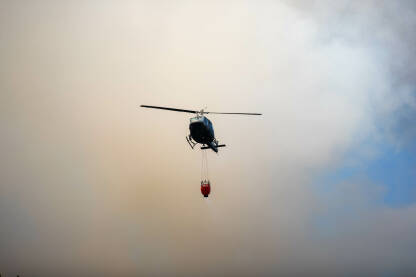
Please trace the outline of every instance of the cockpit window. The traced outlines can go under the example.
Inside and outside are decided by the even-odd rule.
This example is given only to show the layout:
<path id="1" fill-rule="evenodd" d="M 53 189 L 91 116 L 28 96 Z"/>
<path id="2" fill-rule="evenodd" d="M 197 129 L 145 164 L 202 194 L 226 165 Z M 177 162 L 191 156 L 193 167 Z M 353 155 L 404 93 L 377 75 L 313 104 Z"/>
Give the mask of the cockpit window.
<path id="1" fill-rule="evenodd" d="M 200 118 L 198 117 L 192 117 L 194 118 L 190 118 L 190 122 L 193 123 L 191 122 L 196 122 L 200 120 Z"/>

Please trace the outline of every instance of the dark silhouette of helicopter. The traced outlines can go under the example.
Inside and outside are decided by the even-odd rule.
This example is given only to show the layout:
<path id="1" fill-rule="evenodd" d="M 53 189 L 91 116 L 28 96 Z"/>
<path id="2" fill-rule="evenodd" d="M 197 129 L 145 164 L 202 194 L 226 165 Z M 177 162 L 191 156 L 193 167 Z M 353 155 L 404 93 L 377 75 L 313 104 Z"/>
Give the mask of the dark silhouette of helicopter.
<path id="1" fill-rule="evenodd" d="M 244 115 L 262 115 L 259 113 L 232 113 L 210 112 L 204 111 L 203 109 L 199 111 L 180 109 L 164 107 L 155 106 L 141 105 L 141 107 L 158 109 L 196 114 L 196 116 L 190 119 L 190 126 L 189 124 L 190 134 L 186 138 L 187 142 L 188 142 L 192 149 L 199 143 L 202 145 L 201 149 L 211 149 L 218 154 L 218 148 L 227 146 L 224 144 L 219 144 L 218 140 L 215 139 L 214 131 L 212 123 L 204 114 L 221 114 Z"/>

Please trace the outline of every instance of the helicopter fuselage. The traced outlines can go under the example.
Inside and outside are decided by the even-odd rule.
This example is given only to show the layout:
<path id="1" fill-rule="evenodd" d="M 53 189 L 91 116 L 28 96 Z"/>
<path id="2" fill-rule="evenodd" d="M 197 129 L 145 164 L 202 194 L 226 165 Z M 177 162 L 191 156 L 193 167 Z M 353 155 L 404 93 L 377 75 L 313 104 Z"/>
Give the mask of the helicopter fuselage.
<path id="1" fill-rule="evenodd" d="M 189 127 L 190 131 L 190 136 L 195 142 L 206 146 L 201 149 L 205 149 L 209 148 L 213 150 L 214 152 L 218 152 L 218 148 L 219 146 L 215 138 L 214 131 L 212 123 L 208 118 L 204 116 L 198 115 L 198 116 L 191 118 Z"/>
<path id="2" fill-rule="evenodd" d="M 207 117 L 203 116 L 198 116 L 190 119 L 190 123 L 189 127 L 190 131 L 190 135 L 197 143 L 206 144 L 208 145 L 209 143 L 214 141 L 215 138 L 212 123 Z"/>

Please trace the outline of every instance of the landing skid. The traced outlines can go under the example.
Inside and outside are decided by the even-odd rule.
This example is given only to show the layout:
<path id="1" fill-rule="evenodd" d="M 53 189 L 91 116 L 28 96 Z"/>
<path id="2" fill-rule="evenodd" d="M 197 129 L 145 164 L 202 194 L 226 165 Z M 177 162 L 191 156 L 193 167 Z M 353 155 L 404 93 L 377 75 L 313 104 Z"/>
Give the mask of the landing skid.
<path id="1" fill-rule="evenodd" d="M 191 136 L 190 135 L 186 137 L 186 139 L 191 148 L 194 149 L 194 148 L 198 143 L 193 141 Z"/>
<path id="2" fill-rule="evenodd" d="M 203 144 L 200 149 L 202 150 L 211 149 L 215 151 L 216 152 L 217 152 L 216 149 L 221 147 L 225 147 L 227 145 L 223 144 L 218 144 L 220 143 L 216 140 L 214 140 L 214 146 L 215 150 L 213 148 L 206 144 Z M 192 149 L 194 149 L 194 148 L 198 143 L 194 141 L 190 135 L 185 137 L 186 139 L 186 140 Z"/>
<path id="3" fill-rule="evenodd" d="M 214 147 L 217 148 L 224 147 L 227 145 L 223 144 L 219 144 L 218 140 L 215 139 L 213 142 L 214 142 Z M 208 145 L 203 145 L 201 148 L 201 150 L 209 149 L 213 149 Z M 216 152 L 215 149 L 214 151 Z"/>
<path id="4" fill-rule="evenodd" d="M 211 147 L 207 146 L 202 146 L 201 149 L 203 150 L 207 149 L 211 149 Z M 220 144 L 222 145 L 216 145 L 216 148 L 224 147 L 227 145 L 224 144 Z"/>

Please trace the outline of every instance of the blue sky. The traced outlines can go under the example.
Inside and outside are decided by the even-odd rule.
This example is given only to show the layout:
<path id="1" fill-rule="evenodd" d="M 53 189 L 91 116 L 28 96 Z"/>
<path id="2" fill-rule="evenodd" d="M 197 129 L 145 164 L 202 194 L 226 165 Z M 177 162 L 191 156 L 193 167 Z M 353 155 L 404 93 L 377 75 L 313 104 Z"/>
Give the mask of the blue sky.
<path id="1" fill-rule="evenodd" d="M 377 159 L 370 162 L 365 170 L 367 171 L 370 179 L 386 188 L 385 194 L 383 198 L 384 203 L 393 206 L 398 206 L 410 204 L 416 201 L 416 167 L 416 159 L 414 154 L 415 144 L 397 150 L 391 145 L 383 145 L 381 149 L 381 155 Z"/>
<path id="2" fill-rule="evenodd" d="M 320 187 L 323 193 L 329 194 L 336 188 L 338 184 L 357 179 L 364 179 L 372 185 L 378 187 L 381 192 L 374 200 L 379 203 L 394 207 L 399 207 L 408 205 L 416 202 L 416 142 L 408 143 L 400 147 L 386 140 L 379 142 L 373 139 L 369 141 L 346 154 L 348 162 L 343 163 L 330 172 L 326 172 L 314 182 L 314 186 Z M 378 154 L 363 161 L 361 153 L 365 148 L 370 148 Z M 360 160 L 359 162 L 349 162 Z"/>

